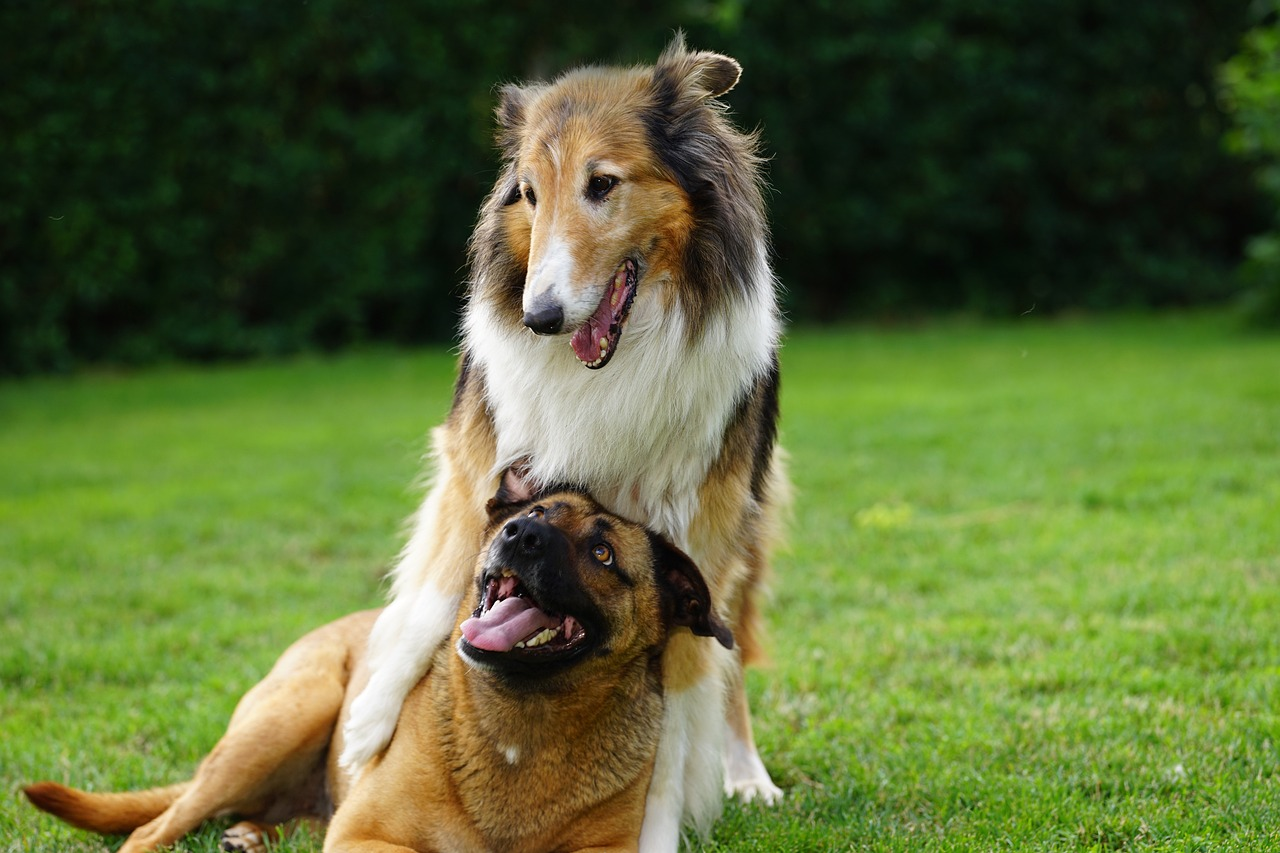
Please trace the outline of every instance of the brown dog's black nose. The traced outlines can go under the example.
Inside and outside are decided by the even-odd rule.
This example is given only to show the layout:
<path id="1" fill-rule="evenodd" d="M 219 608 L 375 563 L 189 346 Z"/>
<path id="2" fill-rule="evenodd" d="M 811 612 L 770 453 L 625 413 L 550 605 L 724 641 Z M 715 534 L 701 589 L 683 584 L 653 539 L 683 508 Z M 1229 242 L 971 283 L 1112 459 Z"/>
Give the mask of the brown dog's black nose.
<path id="1" fill-rule="evenodd" d="M 546 549 L 547 541 L 547 524 L 537 519 L 526 516 L 511 520 L 503 527 L 502 536 L 506 547 L 525 557 L 534 557 L 542 555 Z"/>
<path id="2" fill-rule="evenodd" d="M 526 312 L 523 317 L 524 325 L 539 335 L 552 335 L 557 334 L 563 329 L 564 317 L 562 308 L 558 305 L 553 304 L 533 311 Z"/>

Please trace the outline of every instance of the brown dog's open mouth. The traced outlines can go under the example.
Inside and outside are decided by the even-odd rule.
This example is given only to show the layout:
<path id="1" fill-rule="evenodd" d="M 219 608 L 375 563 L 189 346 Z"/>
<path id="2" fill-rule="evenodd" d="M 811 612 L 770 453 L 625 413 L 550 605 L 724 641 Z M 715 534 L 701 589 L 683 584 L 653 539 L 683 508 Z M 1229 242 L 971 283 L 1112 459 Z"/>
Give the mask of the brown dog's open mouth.
<path id="1" fill-rule="evenodd" d="M 582 623 L 573 616 L 555 614 L 542 609 L 512 572 L 504 569 L 501 573 L 486 580 L 482 601 L 472 616 L 461 624 L 462 638 L 476 650 L 495 653 L 518 653 L 526 656 L 557 657 L 562 653 L 574 651 L 586 641 L 587 633 Z"/>
<path id="2" fill-rule="evenodd" d="M 612 282 L 594 313 L 572 336 L 571 346 L 578 359 L 591 370 L 604 367 L 616 351 L 623 327 L 636 294 L 637 284 L 637 266 L 634 260 L 627 258 L 617 268 Z"/>

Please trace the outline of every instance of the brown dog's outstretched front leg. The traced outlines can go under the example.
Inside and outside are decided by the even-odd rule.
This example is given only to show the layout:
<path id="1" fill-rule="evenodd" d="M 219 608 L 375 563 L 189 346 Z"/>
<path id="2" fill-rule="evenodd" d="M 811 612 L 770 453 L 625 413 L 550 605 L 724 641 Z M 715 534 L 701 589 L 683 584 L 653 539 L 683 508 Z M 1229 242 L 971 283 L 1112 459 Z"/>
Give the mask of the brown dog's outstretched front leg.
<path id="1" fill-rule="evenodd" d="M 234 712 L 225 734 L 199 767 L 189 786 L 160 816 L 133 832 L 120 853 L 143 853 L 175 842 L 210 817 L 231 811 L 268 825 L 298 816 L 299 808 L 281 812 L 281 806 L 307 799 L 298 795 L 321 767 L 345 697 L 352 628 L 372 623 L 373 614 L 357 614 L 306 635 L 283 654 L 270 673 L 244 696 Z"/>
<path id="2" fill-rule="evenodd" d="M 320 760 L 340 711 L 344 685 L 336 678 L 318 677 L 290 679 L 289 687 L 299 687 L 300 696 L 269 689 L 282 686 L 264 682 L 254 689 L 268 688 L 265 696 L 255 697 L 254 690 L 245 697 L 263 699 L 246 709 L 241 705 L 226 734 L 200 766 L 188 789 L 162 814 L 133 833 L 119 853 L 143 853 L 173 843 L 207 819 L 223 812 L 263 815 L 294 784 L 299 784 Z"/>

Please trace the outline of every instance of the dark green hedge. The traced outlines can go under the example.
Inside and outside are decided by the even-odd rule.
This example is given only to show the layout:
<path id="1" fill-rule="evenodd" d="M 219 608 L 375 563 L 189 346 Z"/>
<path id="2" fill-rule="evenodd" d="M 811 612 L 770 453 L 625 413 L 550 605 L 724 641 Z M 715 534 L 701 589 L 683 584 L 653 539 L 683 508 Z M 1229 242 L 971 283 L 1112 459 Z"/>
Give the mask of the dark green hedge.
<path id="1" fill-rule="evenodd" d="M 465 243 L 478 203 L 495 173 L 490 113 L 497 81 L 546 76 L 576 61 L 650 61 L 680 25 L 694 44 L 738 56 L 747 72 L 730 100 L 742 124 L 762 126 L 769 151 L 778 269 L 797 317 L 965 309 L 999 313 L 1072 306 L 1099 308 L 1201 301 L 1219 296 L 1244 239 L 1265 221 L 1265 210 L 1245 171 L 1221 151 L 1222 124 L 1211 85 L 1214 68 L 1232 52 L 1247 22 L 1238 2 L 1111 4 L 1079 0 L 789 3 L 779 0 L 648 3 L 644 16 L 600 2 L 286 2 L 7 2 L 0 5 L 0 47 L 7 75 L 0 92 L 0 372 L 47 370 L 93 360 L 127 361 L 267 354 L 367 340 L 445 339 L 454 329 L 464 273 Z"/>
<path id="2" fill-rule="evenodd" d="M 1238 53 L 1222 67 L 1220 75 L 1221 97 L 1233 121 L 1226 140 L 1229 149 L 1260 164 L 1256 176 L 1259 188 L 1280 207 L 1280 4 L 1272 0 L 1263 7 L 1269 11 L 1246 36 Z M 1241 300 L 1246 318 L 1260 327 L 1280 328 L 1280 215 L 1271 221 L 1269 230 L 1252 238 L 1245 247 L 1245 260 L 1239 269 L 1239 277 L 1246 291 Z"/>
<path id="3" fill-rule="evenodd" d="M 767 69 L 750 83 L 748 109 L 762 120 L 775 152 L 780 263 L 803 305 L 827 316 L 868 309 L 976 309 L 1000 314 L 1067 307 L 1102 308 L 1196 302 L 1221 295 L 1245 235 L 1265 221 L 1246 169 L 1226 156 L 1219 141 L 1225 126 L 1213 96 L 1215 68 L 1232 53 L 1247 23 L 1242 2 L 1115 3 L 1059 0 L 1019 3 L 982 0 L 832 2 L 810 15 L 789 14 L 781 2 L 772 15 L 745 16 L 740 30 L 746 67 Z"/>

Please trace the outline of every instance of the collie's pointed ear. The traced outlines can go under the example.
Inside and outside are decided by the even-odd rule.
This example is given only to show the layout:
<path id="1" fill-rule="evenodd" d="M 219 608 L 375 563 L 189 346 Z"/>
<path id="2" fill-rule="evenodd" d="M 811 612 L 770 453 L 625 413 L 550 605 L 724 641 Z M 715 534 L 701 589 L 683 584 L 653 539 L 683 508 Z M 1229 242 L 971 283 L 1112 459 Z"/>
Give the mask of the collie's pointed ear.
<path id="1" fill-rule="evenodd" d="M 724 94 L 735 86 L 741 76 L 742 66 L 729 56 L 707 51 L 688 51 L 682 32 L 678 32 L 658 59 L 654 69 L 653 84 L 658 105 L 662 108 L 678 112 Z"/>
<path id="2" fill-rule="evenodd" d="M 699 569 L 685 553 L 657 534 L 649 533 L 655 559 L 655 570 L 664 602 L 664 608 L 671 625 L 688 626 L 695 635 L 715 638 L 725 649 L 733 649 L 734 643 L 732 632 L 720 619 L 713 608 L 709 589 Z"/>
<path id="3" fill-rule="evenodd" d="M 524 122 L 526 107 L 529 93 L 523 88 L 514 84 L 508 84 L 501 87 L 498 91 L 499 98 L 495 113 L 498 124 L 502 129 L 509 131 L 518 129 Z"/>
<path id="4" fill-rule="evenodd" d="M 539 87 L 535 85 L 522 86 L 514 84 L 507 84 L 498 89 L 498 104 L 494 111 L 498 127 L 497 138 L 499 145 L 509 157 L 515 157 L 528 119 L 529 108 Z"/>

